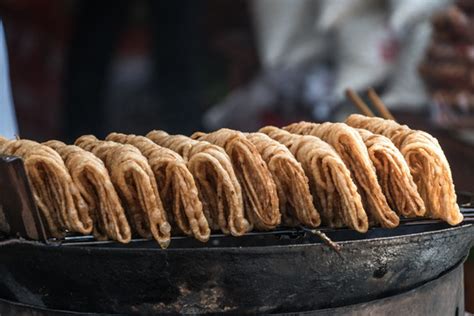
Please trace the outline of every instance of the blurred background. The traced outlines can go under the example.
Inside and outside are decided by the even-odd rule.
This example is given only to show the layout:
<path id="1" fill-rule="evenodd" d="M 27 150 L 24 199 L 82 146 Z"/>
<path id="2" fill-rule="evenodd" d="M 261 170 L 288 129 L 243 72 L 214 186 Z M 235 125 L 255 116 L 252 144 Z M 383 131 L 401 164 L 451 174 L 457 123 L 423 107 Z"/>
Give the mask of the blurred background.
<path id="1" fill-rule="evenodd" d="M 471 6 L 469 0 L 461 7 L 452 7 L 449 0 L 357 0 L 315 1 L 311 0 L 203 1 L 180 0 L 165 4 L 160 1 L 70 1 L 19 0 L 0 2 L 0 9 L 6 32 L 13 97 L 21 136 L 41 140 L 55 138 L 72 140 L 81 134 L 92 133 L 102 136 L 113 130 L 142 133 L 156 127 L 179 133 L 188 133 L 200 129 L 215 129 L 225 126 L 250 131 L 268 123 L 281 124 L 297 119 L 325 120 L 342 118 L 354 109 L 345 106 L 343 93 L 347 86 L 362 92 L 369 87 L 375 87 L 391 110 L 428 111 L 435 122 L 445 126 L 454 124 L 469 125 L 470 120 L 464 116 L 472 112 L 474 77 L 466 66 L 474 59 L 474 51 L 469 45 L 473 37 L 468 16 Z"/>
<path id="2" fill-rule="evenodd" d="M 351 88 L 364 95 L 367 88 L 374 87 L 398 121 L 429 132 L 438 138 L 450 162 L 457 190 L 474 192 L 474 0 L 422 0 L 259 0 L 145 1 L 2 0 L 0 4 L 0 14 L 5 30 L 12 101 L 16 114 L 19 136 L 40 141 L 59 139 L 71 142 L 81 134 L 94 134 L 101 138 L 111 131 L 143 134 L 152 129 L 164 129 L 171 133 L 189 134 L 197 130 L 212 130 L 226 126 L 249 132 L 267 124 L 282 125 L 296 120 L 333 121 L 341 120 L 358 110 L 344 99 L 344 89 Z M 474 263 L 466 263 L 466 293 L 472 297 L 474 290 Z M 474 299 L 467 298 L 468 310 L 474 313 Z M 3 115 L 5 121 L 7 111 L 2 109 L 0 120 Z"/>

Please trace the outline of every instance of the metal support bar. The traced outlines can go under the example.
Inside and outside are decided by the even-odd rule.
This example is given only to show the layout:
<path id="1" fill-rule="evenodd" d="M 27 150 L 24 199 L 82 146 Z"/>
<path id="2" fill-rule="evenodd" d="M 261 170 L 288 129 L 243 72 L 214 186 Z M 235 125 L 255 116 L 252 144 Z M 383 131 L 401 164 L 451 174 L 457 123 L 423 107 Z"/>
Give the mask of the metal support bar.
<path id="1" fill-rule="evenodd" d="M 7 156 L 0 156 L 0 230 L 7 235 L 33 240 L 47 241 L 47 235 L 38 209 L 35 203 L 22 161 L 19 157 Z"/>

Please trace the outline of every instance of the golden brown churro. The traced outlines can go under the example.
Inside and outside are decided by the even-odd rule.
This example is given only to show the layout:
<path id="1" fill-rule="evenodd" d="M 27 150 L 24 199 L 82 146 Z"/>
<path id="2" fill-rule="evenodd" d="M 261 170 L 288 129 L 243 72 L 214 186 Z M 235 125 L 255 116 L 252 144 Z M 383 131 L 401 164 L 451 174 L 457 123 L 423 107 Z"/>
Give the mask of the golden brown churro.
<path id="1" fill-rule="evenodd" d="M 91 153 L 77 146 L 71 145 L 67 145 L 59 141 L 53 140 L 43 144 L 55 150 L 62 158 L 69 172 L 74 183 L 89 207 L 89 212 L 94 222 L 93 234 L 96 239 L 101 240 L 109 238 L 124 243 L 128 243 L 131 239 L 131 231 L 119 198 L 111 181 L 107 170 L 102 161 Z"/>
<path id="2" fill-rule="evenodd" d="M 112 133 L 107 136 L 107 140 L 133 145 L 140 150 L 143 155 L 147 158 L 158 182 L 158 189 L 166 210 L 178 227 L 180 231 L 187 235 L 192 235 L 197 239 L 203 242 L 208 241 L 210 234 L 210 230 L 208 222 L 204 215 L 201 202 L 198 196 L 198 191 L 193 177 L 187 167 L 185 162 L 181 156 L 175 152 L 167 148 L 158 145 L 146 137 L 141 136 Z"/>
<path id="3" fill-rule="evenodd" d="M 313 203 L 313 198 L 310 192 L 308 180 L 301 165 L 292 154 L 289 149 L 277 141 L 262 133 L 251 133 L 245 135 L 255 146 L 266 163 L 274 179 L 277 189 L 280 208 L 283 218 L 283 222 L 288 225 L 293 226 L 299 223 L 312 227 L 317 227 L 321 224 L 320 216 Z"/>
<path id="4" fill-rule="evenodd" d="M 280 223 L 281 217 L 279 210 L 277 190 L 271 174 L 262 158 L 253 144 L 246 138 L 244 134 L 238 131 L 227 129 L 220 129 L 220 130 L 207 134 L 197 132 L 191 136 L 193 138 L 208 141 L 223 148 L 230 157 L 232 164 L 243 190 L 244 203 L 247 215 L 254 227 L 258 229 L 266 230 L 275 228 Z"/>
<path id="5" fill-rule="evenodd" d="M 35 200 L 47 224 L 49 231 L 53 237 L 60 238 L 64 237 L 66 230 L 87 234 L 91 233 L 93 227 L 93 223 L 88 211 L 87 206 L 73 182 L 69 173 L 60 156 L 55 151 L 48 147 L 33 141 L 27 140 L 11 140 L 2 143 L 0 150 L 2 154 L 19 156 L 23 159 L 25 167 L 32 189 Z"/>
<path id="6" fill-rule="evenodd" d="M 78 146 L 93 153 L 103 161 L 109 172 L 112 181 L 125 205 L 129 221 L 137 233 L 144 238 L 154 237 L 162 248 L 166 248 L 170 243 L 171 231 L 171 227 L 168 221 L 158 192 L 154 175 L 145 157 L 141 154 L 139 150 L 130 145 L 125 145 L 109 141 L 101 141 L 91 135 L 86 135 L 77 139 L 75 143 Z"/>
<path id="7" fill-rule="evenodd" d="M 220 229 L 226 234 L 231 234 L 235 236 L 241 236 L 251 229 L 249 222 L 245 219 L 244 214 L 243 202 L 241 188 L 233 169 L 230 159 L 223 149 L 207 142 L 194 140 L 188 137 L 181 135 L 170 135 L 163 131 L 153 131 L 147 134 L 147 137 L 159 145 L 170 149 L 182 156 L 186 163 L 196 182 L 207 220 L 212 229 Z"/>
<path id="8" fill-rule="evenodd" d="M 283 129 L 293 133 L 304 135 L 311 135 L 319 137 L 334 147 L 334 148 L 348 167 L 357 185 L 363 201 L 366 202 L 365 208 L 381 226 L 391 228 L 398 226 L 399 222 L 399 217 L 389 206 L 380 186 L 378 182 L 374 166 L 369 157 L 367 149 L 359 133 L 354 129 L 343 123 L 326 123 L 320 124 L 305 122 L 291 124 Z"/>
<path id="9" fill-rule="evenodd" d="M 310 182 L 310 188 L 316 201 L 322 217 L 323 223 L 331 227 L 340 227 L 345 225 L 360 232 L 366 232 L 368 228 L 368 219 L 363 207 L 361 198 L 357 190 L 356 185 L 352 181 L 350 172 L 333 147 L 316 137 L 296 135 L 275 127 L 268 126 L 259 130 L 264 133 L 286 146 L 301 164 Z"/>
<path id="10" fill-rule="evenodd" d="M 456 202 L 456 196 L 450 168 L 446 158 L 437 140 L 428 133 L 411 129 L 405 125 L 401 125 L 392 120 L 387 120 L 379 118 L 370 118 L 360 115 L 351 115 L 346 120 L 347 124 L 359 128 L 367 129 L 374 133 L 383 135 L 389 138 L 401 152 L 407 162 L 414 180 L 427 209 L 427 214 L 433 218 L 437 218 L 442 219 L 452 225 L 458 224 L 464 219 Z"/>

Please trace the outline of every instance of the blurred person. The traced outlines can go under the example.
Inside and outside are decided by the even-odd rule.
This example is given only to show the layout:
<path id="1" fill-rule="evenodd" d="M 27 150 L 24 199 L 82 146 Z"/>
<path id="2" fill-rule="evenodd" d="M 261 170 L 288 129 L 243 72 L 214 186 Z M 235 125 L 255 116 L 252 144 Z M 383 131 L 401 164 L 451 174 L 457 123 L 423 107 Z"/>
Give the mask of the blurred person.
<path id="1" fill-rule="evenodd" d="M 333 119 L 344 99 L 344 90 L 348 87 L 358 90 L 364 90 L 371 86 L 383 89 L 382 97 L 389 107 L 419 107 L 425 105 L 427 100 L 423 85 L 415 68 L 423 54 L 430 35 L 430 28 L 427 20 L 433 12 L 448 5 L 451 0 L 387 0 L 383 1 L 369 0 L 319 0 L 257 0 L 251 2 L 257 41 L 258 53 L 263 66 L 258 75 L 246 85 L 233 91 L 204 115 L 204 124 L 209 130 L 227 126 L 250 131 L 266 123 L 266 115 L 280 116 L 280 121 L 301 119 L 301 115 L 320 121 Z"/>

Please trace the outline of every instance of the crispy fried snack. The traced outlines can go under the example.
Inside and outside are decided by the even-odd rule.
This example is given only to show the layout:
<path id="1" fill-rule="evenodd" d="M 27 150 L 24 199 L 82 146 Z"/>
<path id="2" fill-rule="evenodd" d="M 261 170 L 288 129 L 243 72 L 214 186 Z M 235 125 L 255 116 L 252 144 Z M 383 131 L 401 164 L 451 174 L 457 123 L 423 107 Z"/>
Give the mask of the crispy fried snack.
<path id="1" fill-rule="evenodd" d="M 202 141 L 197 141 L 182 135 L 170 135 L 163 131 L 152 131 L 146 135 L 151 140 L 159 145 L 170 149 L 181 155 L 186 162 L 187 166 L 194 177 L 197 185 L 199 196 L 203 204 L 203 209 L 211 229 L 215 230 L 220 229 L 226 234 L 230 234 L 234 236 L 240 236 L 251 230 L 251 226 L 244 216 L 243 202 L 241 188 L 238 182 L 231 164 L 230 159 L 223 149 L 215 145 Z"/>
<path id="2" fill-rule="evenodd" d="M 143 155 L 147 158 L 158 182 L 158 187 L 161 198 L 168 213 L 173 215 L 172 218 L 182 232 L 187 235 L 192 235 L 197 239 L 205 243 L 210 238 L 210 229 L 202 208 L 202 204 L 199 199 L 198 192 L 193 176 L 188 169 L 184 160 L 179 154 L 167 148 L 158 145 L 146 137 L 141 136 L 112 133 L 105 138 L 108 140 L 132 145 L 139 149 Z"/>
<path id="3" fill-rule="evenodd" d="M 292 133 L 317 136 L 332 146 L 340 156 L 349 169 L 361 195 L 362 201 L 366 203 L 365 208 L 368 212 L 369 217 L 372 216 L 382 227 L 392 228 L 398 226 L 399 222 L 399 217 L 389 206 L 380 186 L 378 182 L 374 166 L 370 159 L 365 145 L 361 137 L 356 130 L 343 123 L 326 123 L 320 124 L 305 122 L 291 124 L 283 129 Z"/>
<path id="4" fill-rule="evenodd" d="M 411 175 L 410 170 L 402 154 L 388 138 L 382 135 L 374 134 L 367 130 L 361 129 L 357 129 L 367 147 L 369 156 L 375 167 L 379 182 L 391 208 L 398 211 L 398 214 L 408 217 L 424 216 L 426 210 L 424 203 L 419 193 Z"/>
<path id="5" fill-rule="evenodd" d="M 78 146 L 93 153 L 103 161 L 110 175 L 111 179 L 121 198 L 125 205 L 129 220 L 132 226 L 139 235 L 145 238 L 149 238 L 153 236 L 163 249 L 170 244 L 171 227 L 167 220 L 157 188 L 156 181 L 153 173 L 146 159 L 137 148 L 130 145 L 125 145 L 109 141 L 101 141 L 91 135 L 86 135 L 77 139 L 75 143 Z"/>
<path id="6" fill-rule="evenodd" d="M 111 181 L 107 170 L 102 161 L 91 153 L 77 146 L 71 145 L 67 145 L 62 142 L 56 140 L 52 140 L 42 144 L 55 150 L 62 158 L 69 172 L 74 183 L 89 207 L 89 211 L 94 223 L 93 232 L 94 237 L 99 240 L 104 240 L 108 238 L 124 243 L 128 243 L 131 239 L 131 231 L 124 211 L 119 198 Z"/>
<path id="7" fill-rule="evenodd" d="M 456 196 L 450 168 L 447 160 L 437 140 L 427 133 L 420 131 L 411 129 L 405 125 L 401 125 L 391 120 L 387 120 L 379 118 L 370 118 L 360 115 L 355 114 L 348 117 L 346 121 L 349 125 L 359 128 L 367 129 L 374 133 L 383 135 L 389 138 L 401 152 L 409 166 L 415 183 L 427 209 L 427 215 L 433 218 L 442 219 L 452 225 L 458 224 L 464 219 L 456 202 Z"/>
<path id="8" fill-rule="evenodd" d="M 313 203 L 313 198 L 310 192 L 308 180 L 301 165 L 295 158 L 288 148 L 263 133 L 251 133 L 246 135 L 247 139 L 253 143 L 266 163 L 274 179 L 277 189 L 280 209 L 283 221 L 287 225 L 294 226 L 300 223 L 312 227 L 317 227 L 321 224 L 320 216 Z"/>
<path id="9" fill-rule="evenodd" d="M 280 223 L 281 217 L 279 210 L 277 190 L 271 174 L 262 158 L 253 144 L 246 138 L 244 134 L 238 131 L 227 129 L 220 129 L 220 130 L 207 134 L 197 132 L 190 137 L 195 139 L 204 140 L 222 147 L 230 157 L 232 164 L 243 190 L 244 205 L 249 219 L 255 228 L 265 230 L 274 228 Z"/>
<path id="10" fill-rule="evenodd" d="M 49 232 L 54 237 L 59 238 L 63 238 L 66 230 L 87 234 L 91 233 L 93 227 L 93 223 L 86 204 L 72 180 L 62 159 L 55 151 L 48 147 L 33 141 L 27 140 L 12 140 L 8 141 L 2 141 L 0 148 L 0 154 L 19 156 L 23 159 L 27 175 L 30 182 L 35 200 L 47 223 Z"/>
<path id="11" fill-rule="evenodd" d="M 350 172 L 334 149 L 328 144 L 316 137 L 296 135 L 272 126 L 268 126 L 259 130 L 263 133 L 286 146 L 300 163 L 309 179 L 310 187 L 311 191 L 321 213 L 323 224 L 333 227 L 347 226 L 361 232 L 366 232 L 368 228 L 368 219 L 363 207 L 361 198 L 354 183 L 351 178 Z"/>

